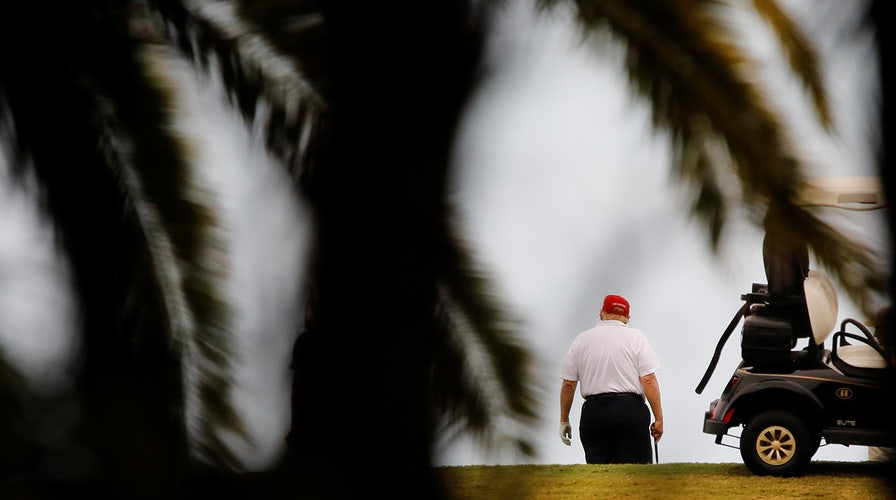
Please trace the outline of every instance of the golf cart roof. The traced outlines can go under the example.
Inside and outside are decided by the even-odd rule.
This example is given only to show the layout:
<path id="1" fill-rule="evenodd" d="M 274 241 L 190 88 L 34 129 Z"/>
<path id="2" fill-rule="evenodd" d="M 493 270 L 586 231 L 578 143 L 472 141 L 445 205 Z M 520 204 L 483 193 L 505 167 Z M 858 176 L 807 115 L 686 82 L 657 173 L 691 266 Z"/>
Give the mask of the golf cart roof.
<path id="1" fill-rule="evenodd" d="M 801 194 L 797 204 L 805 206 L 824 206 L 852 210 L 874 210 L 886 206 L 882 185 L 877 177 L 824 177 L 808 179 L 806 186 Z"/>

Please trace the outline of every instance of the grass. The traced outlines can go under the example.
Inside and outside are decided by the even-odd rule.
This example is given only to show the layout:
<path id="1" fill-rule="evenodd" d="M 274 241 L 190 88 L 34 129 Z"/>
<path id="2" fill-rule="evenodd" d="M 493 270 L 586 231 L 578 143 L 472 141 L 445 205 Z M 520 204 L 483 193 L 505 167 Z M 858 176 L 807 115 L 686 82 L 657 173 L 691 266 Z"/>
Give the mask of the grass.
<path id="1" fill-rule="evenodd" d="M 804 476 L 793 478 L 781 478 L 752 475 L 743 464 L 726 463 L 720 464 L 676 463 L 649 465 L 537 465 L 493 466 L 452 466 L 438 468 L 450 497 L 460 499 L 612 499 L 705 499 L 722 500 L 745 499 L 851 499 L 872 500 L 896 498 L 894 483 L 884 479 L 891 469 L 874 462 L 813 462 Z"/>

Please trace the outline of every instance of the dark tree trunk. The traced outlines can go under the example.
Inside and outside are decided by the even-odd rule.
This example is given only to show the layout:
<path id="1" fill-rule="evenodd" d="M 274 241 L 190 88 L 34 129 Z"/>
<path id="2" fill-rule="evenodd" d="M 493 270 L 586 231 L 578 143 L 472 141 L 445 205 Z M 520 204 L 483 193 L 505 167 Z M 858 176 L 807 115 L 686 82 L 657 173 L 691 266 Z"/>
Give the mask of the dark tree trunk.
<path id="1" fill-rule="evenodd" d="M 455 128 L 473 81 L 481 40 L 461 2 L 450 1 L 331 2 L 324 9 L 331 42 L 329 49 L 331 67 L 328 145 L 311 188 L 317 220 L 318 263 L 314 273 L 318 303 L 314 324 L 295 366 L 297 405 L 294 409 L 290 453 L 303 475 L 302 486 L 314 494 L 341 497 L 439 498 L 441 492 L 431 466 L 434 429 L 430 380 L 439 254 L 445 234 L 447 172 Z"/>
<path id="2" fill-rule="evenodd" d="M 892 164 L 893 159 L 894 123 L 892 90 L 894 85 L 893 74 L 893 59 L 896 55 L 893 49 L 893 36 L 890 24 L 891 17 L 888 10 L 892 6 L 885 0 L 872 0 L 870 11 L 869 26 L 874 30 L 878 47 L 878 59 L 881 89 L 880 102 L 880 135 L 879 170 L 883 181 L 886 199 L 891 203 L 896 199 L 896 173 Z M 896 252 L 896 240 L 896 220 L 892 208 L 888 206 L 886 210 L 891 254 L 890 275 L 890 299 L 896 296 Z M 889 488 L 896 494 L 896 460 L 891 456 L 888 463 L 892 473 L 887 475 Z M 896 345 L 893 341 L 895 331 L 883 332 L 887 339 L 884 346 L 890 350 L 891 360 L 893 356 L 892 350 Z M 892 317 L 887 323 L 892 326 Z"/>

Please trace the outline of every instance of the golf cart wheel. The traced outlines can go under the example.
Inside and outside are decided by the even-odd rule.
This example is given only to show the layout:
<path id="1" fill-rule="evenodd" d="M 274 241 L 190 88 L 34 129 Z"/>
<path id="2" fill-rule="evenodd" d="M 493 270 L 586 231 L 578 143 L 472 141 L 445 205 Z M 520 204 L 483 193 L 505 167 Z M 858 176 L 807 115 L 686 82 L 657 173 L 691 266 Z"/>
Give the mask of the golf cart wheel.
<path id="1" fill-rule="evenodd" d="M 800 475 L 807 466 L 818 447 L 820 439 L 815 439 L 808 426 L 793 414 L 785 411 L 768 411 L 757 415 L 746 424 L 740 439 L 740 452 L 744 463 L 754 474 L 787 477 Z"/>

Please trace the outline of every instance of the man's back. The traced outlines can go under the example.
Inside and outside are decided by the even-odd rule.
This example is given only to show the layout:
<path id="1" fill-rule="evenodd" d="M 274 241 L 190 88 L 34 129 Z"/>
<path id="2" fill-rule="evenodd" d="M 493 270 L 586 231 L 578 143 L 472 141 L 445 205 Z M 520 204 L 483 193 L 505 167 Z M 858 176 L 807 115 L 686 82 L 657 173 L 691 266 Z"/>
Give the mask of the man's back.
<path id="1" fill-rule="evenodd" d="M 629 327 L 617 320 L 606 320 L 598 323 L 595 327 L 579 334 L 573 342 L 563 366 L 562 377 L 569 380 L 577 380 L 581 382 L 580 391 L 583 397 L 594 394 L 630 392 L 641 393 L 640 376 L 653 372 L 659 368 L 659 364 L 644 334 L 639 330 Z"/>

